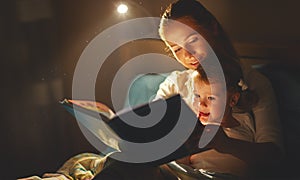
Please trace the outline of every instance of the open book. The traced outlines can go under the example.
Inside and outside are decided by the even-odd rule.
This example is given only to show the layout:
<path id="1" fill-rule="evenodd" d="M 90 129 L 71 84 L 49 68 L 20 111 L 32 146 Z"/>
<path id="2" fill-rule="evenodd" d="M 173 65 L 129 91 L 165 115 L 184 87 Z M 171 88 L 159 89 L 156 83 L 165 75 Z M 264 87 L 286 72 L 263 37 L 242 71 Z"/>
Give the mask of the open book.
<path id="1" fill-rule="evenodd" d="M 73 114 L 80 123 L 86 128 L 98 139 L 112 149 L 122 152 L 131 149 L 122 144 L 123 141 L 127 141 L 137 143 L 146 143 L 155 141 L 163 138 L 171 132 L 177 129 L 177 134 L 184 133 L 183 135 L 180 135 L 173 138 L 174 141 L 182 141 L 182 144 L 167 156 L 155 161 L 149 162 L 149 164 L 158 165 L 166 163 L 199 152 L 207 150 L 207 148 L 200 149 L 198 146 L 204 127 L 199 121 L 194 113 L 182 99 L 180 95 L 176 95 L 164 100 L 161 99 L 144 104 L 137 107 L 125 109 L 115 113 L 103 103 L 91 101 L 79 100 L 64 99 L 61 103 L 69 112 Z"/>

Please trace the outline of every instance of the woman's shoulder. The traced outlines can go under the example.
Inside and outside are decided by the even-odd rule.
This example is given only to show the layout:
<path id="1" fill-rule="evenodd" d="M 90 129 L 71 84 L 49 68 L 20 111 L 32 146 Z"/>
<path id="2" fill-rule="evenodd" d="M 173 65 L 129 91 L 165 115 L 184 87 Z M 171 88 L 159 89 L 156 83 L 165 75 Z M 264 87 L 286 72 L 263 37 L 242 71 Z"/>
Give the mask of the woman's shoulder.
<path id="1" fill-rule="evenodd" d="M 190 70 L 180 70 L 182 71 L 177 70 L 170 73 L 170 75 L 166 78 L 170 79 L 175 80 L 181 80 L 185 81 L 189 80 L 192 75 L 194 71 L 195 70 L 188 69 Z"/>
<path id="2" fill-rule="evenodd" d="M 250 89 L 254 90 L 261 89 L 261 87 L 271 86 L 271 83 L 267 77 L 261 73 L 256 69 L 250 65 L 241 61 L 241 66 L 246 83 L 249 85 Z"/>
<path id="3" fill-rule="evenodd" d="M 189 69 L 185 69 L 187 70 L 176 70 L 171 72 L 170 75 L 171 77 L 171 75 L 176 76 L 189 76 L 196 70 Z"/>
<path id="4" fill-rule="evenodd" d="M 159 93 L 160 97 L 169 97 L 168 95 L 180 94 L 184 97 L 189 97 L 191 93 L 191 77 L 194 71 L 195 70 L 184 70 L 182 71 L 174 71 L 166 78 L 164 82 L 160 84 L 159 89 L 157 93 L 158 95 Z"/>

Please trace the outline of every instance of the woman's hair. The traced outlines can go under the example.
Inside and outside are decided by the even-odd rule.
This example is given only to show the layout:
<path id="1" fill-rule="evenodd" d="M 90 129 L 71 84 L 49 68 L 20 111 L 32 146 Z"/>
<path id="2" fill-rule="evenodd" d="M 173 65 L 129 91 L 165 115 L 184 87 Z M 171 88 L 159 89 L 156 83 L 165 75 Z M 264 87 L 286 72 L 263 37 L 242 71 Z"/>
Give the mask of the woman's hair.
<path id="1" fill-rule="evenodd" d="M 223 55 L 218 55 L 219 59 L 223 58 L 223 60 L 220 60 L 220 64 L 222 68 L 224 76 L 225 80 L 226 86 L 227 91 L 232 92 L 236 92 L 240 93 L 240 97 L 236 105 L 239 109 L 248 112 L 256 105 L 258 101 L 258 97 L 255 91 L 249 89 L 243 77 L 242 70 L 240 65 L 239 62 L 235 61 L 228 57 Z M 218 68 L 213 64 L 209 64 L 205 66 L 205 69 L 201 66 L 198 67 L 197 70 L 198 73 L 193 77 L 195 83 L 200 82 L 198 81 L 203 82 L 206 84 L 222 82 L 222 78 L 223 76 L 220 76 L 220 73 Z"/>
<path id="2" fill-rule="evenodd" d="M 159 33 L 162 39 L 164 39 L 164 29 L 167 25 L 170 20 L 177 20 L 180 18 L 191 18 L 197 22 L 198 28 L 198 32 L 210 45 L 213 49 L 215 51 L 226 53 L 233 58 L 237 60 L 238 59 L 235 51 L 231 42 L 223 29 L 220 24 L 214 16 L 199 2 L 195 0 L 179 0 L 175 2 L 170 4 L 166 9 L 162 16 L 159 29 Z"/>

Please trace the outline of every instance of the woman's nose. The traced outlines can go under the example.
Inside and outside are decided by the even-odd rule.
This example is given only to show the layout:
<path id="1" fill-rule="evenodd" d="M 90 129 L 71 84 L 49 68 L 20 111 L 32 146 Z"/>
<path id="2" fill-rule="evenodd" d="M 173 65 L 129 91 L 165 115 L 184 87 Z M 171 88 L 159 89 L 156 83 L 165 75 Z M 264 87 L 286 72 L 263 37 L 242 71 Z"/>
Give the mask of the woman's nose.
<path id="1" fill-rule="evenodd" d="M 194 58 L 195 51 L 193 49 L 189 48 L 184 48 L 184 54 L 186 59 L 189 58 L 189 59 Z"/>

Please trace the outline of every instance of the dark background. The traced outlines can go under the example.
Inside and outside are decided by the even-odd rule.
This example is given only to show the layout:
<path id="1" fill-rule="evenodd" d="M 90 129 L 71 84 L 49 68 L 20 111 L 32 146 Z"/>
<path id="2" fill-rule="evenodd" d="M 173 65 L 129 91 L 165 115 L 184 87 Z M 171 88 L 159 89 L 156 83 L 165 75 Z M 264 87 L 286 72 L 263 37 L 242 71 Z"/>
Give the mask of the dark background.
<path id="1" fill-rule="evenodd" d="M 4 140 L 1 146 L 1 175 L 0 179 L 13 179 L 35 175 L 41 175 L 45 172 L 54 172 L 70 157 L 82 152 L 97 152 L 93 146 L 84 138 L 76 122 L 57 102 L 64 97 L 71 97 L 72 78 L 75 66 L 83 50 L 94 37 L 102 31 L 118 22 L 137 17 L 153 16 L 158 17 L 171 0 L 123 0 L 129 4 L 129 13 L 124 17 L 119 16 L 115 10 L 120 1 L 88 0 L 6 0 L 1 2 L 0 11 L 0 24 L 1 92 L 2 96 L 0 116 L 1 124 L 1 134 Z M 298 68 L 300 64 L 298 55 L 300 46 L 299 1 L 291 0 L 245 0 L 241 1 L 231 0 L 200 0 L 217 17 L 229 35 L 242 59 L 251 64 L 271 63 L 275 62 Z M 113 77 L 119 67 L 132 57 L 148 52 L 164 53 L 164 45 L 159 41 L 139 41 L 125 45 L 114 52 L 111 56 L 111 60 L 102 69 L 97 87 L 97 100 L 102 101 L 111 106 L 110 85 Z"/>

